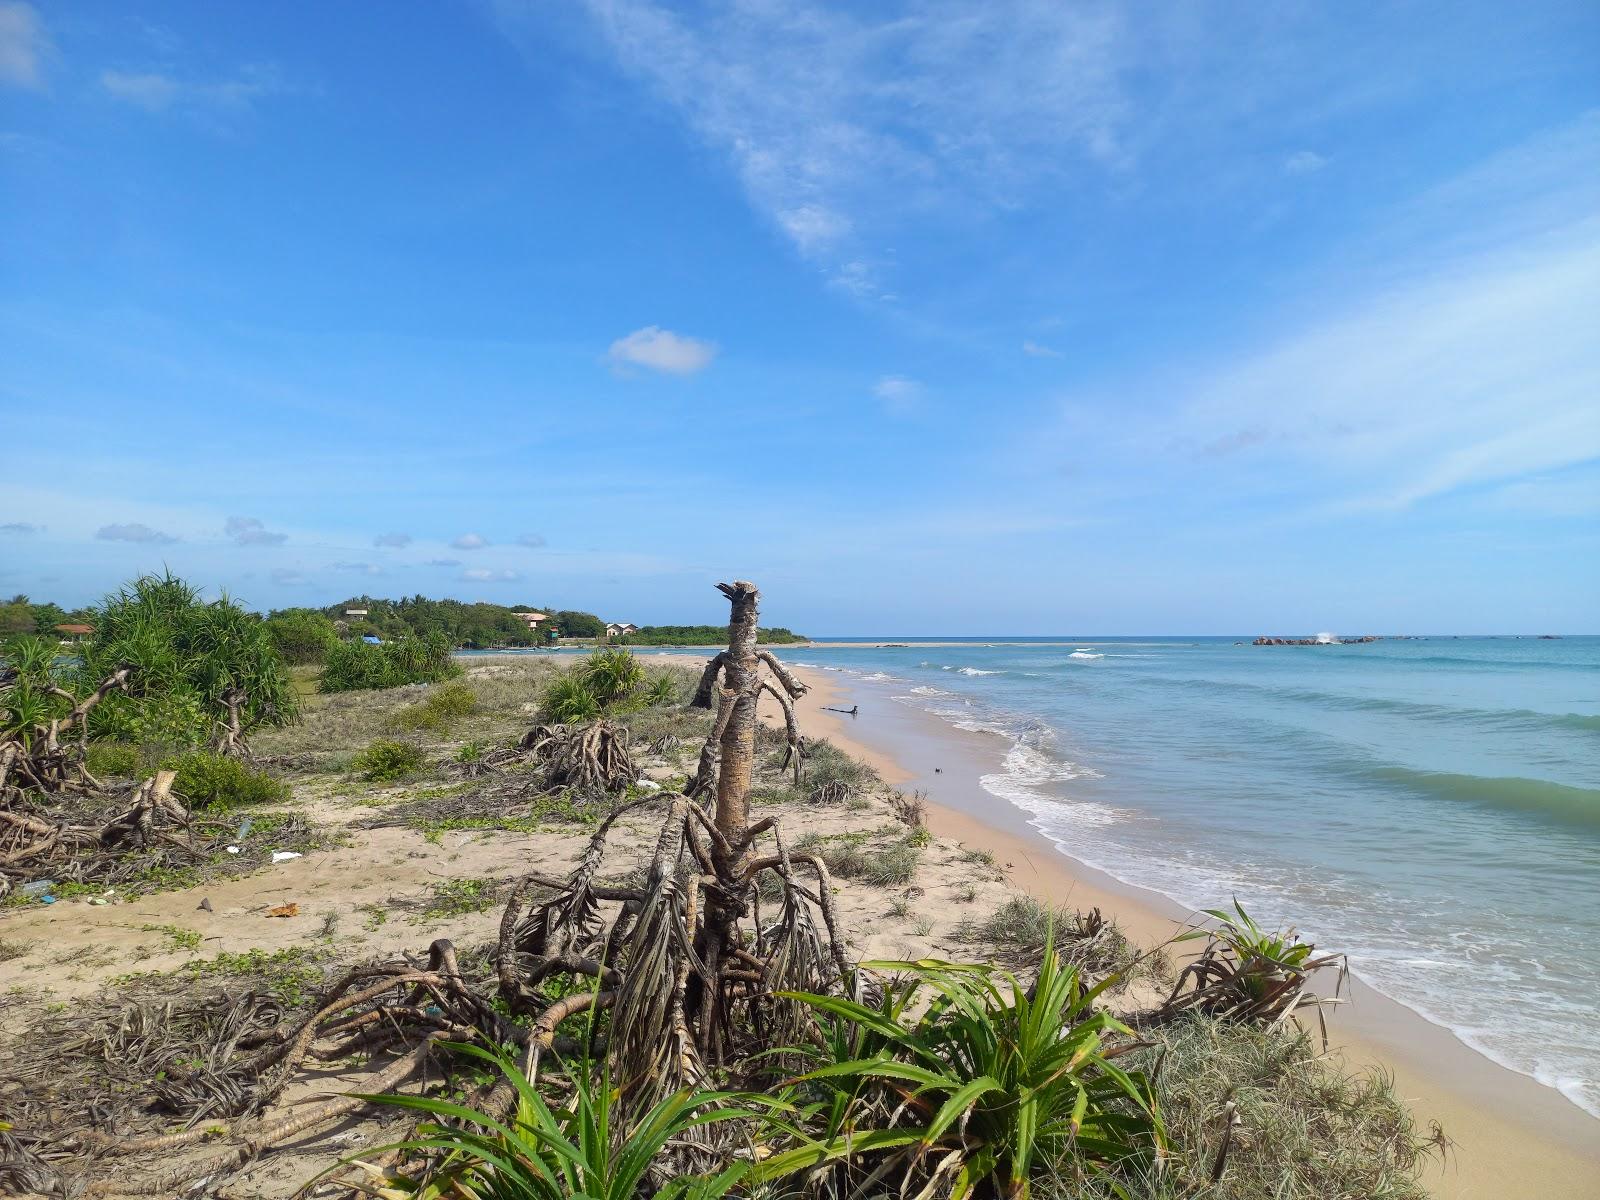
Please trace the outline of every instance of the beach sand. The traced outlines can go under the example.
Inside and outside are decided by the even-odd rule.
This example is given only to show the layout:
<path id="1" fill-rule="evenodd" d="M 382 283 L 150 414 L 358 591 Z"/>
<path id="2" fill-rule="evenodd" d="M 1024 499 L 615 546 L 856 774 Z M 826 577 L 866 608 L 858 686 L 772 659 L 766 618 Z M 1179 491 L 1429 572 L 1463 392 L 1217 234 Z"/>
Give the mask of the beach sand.
<path id="1" fill-rule="evenodd" d="M 1600 1198 L 1600 1123 L 1551 1090 L 1472 1051 L 1448 1032 L 1352 978 L 1351 1000 L 1330 1016 L 1330 1043 L 1352 1067 L 1389 1071 L 1423 1127 L 1436 1120 L 1455 1144 L 1447 1159 L 1430 1167 L 1426 1183 L 1441 1200 L 1535 1197 L 1553 1199 Z M 891 784 L 928 793 L 930 826 L 936 835 L 993 853 L 1004 866 L 1008 882 L 1038 897 L 1084 909 L 1098 907 L 1146 946 L 1169 938 L 1182 927 L 1188 914 L 1165 896 L 1126 885 L 1073 859 L 1026 822 L 1026 814 L 983 790 L 980 776 L 999 769 L 1005 745 L 992 735 L 964 732 L 910 707 L 883 703 L 854 717 L 823 711 L 825 706 L 847 707 L 860 701 L 837 675 L 815 669 L 795 669 L 812 689 L 796 708 L 807 736 L 822 736 L 872 764 Z"/>

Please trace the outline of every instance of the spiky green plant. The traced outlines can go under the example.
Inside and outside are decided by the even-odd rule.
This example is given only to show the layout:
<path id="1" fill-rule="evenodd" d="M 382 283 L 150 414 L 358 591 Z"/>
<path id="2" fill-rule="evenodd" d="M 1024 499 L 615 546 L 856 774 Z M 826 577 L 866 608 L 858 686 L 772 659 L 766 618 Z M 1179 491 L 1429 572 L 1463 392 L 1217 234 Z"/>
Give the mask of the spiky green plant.
<path id="1" fill-rule="evenodd" d="M 624 648 L 600 649 L 590 655 L 579 670 L 579 677 L 603 707 L 620 701 L 639 688 L 644 681 L 644 671 L 633 654 Z"/>
<path id="2" fill-rule="evenodd" d="M 207 603 L 195 587 L 168 573 L 140 577 L 106 598 L 95 614 L 95 634 L 84 646 L 76 683 L 80 690 L 91 689 L 120 666 L 133 666 L 127 694 L 111 695 L 93 711 L 90 728 L 99 736 L 201 745 L 228 716 L 228 695 L 242 694 L 241 727 L 245 734 L 259 727 L 288 724 L 298 716 L 298 701 L 285 664 L 261 619 L 226 596 Z"/>
<path id="3" fill-rule="evenodd" d="M 582 679 L 571 673 L 560 675 L 547 687 L 541 698 L 541 713 L 547 721 L 557 724 L 574 724 L 593 719 L 601 714 L 602 706 L 598 698 Z"/>
<path id="4" fill-rule="evenodd" d="M 501 1072 L 517 1091 L 517 1108 L 505 1122 L 470 1106 L 434 1098 L 406 1095 L 366 1096 L 368 1100 L 420 1112 L 440 1120 L 421 1124 L 416 1137 L 390 1147 L 429 1155 L 427 1171 L 386 1181 L 420 1200 L 467 1197 L 477 1200 L 630 1200 L 648 1193 L 660 1200 L 713 1200 L 727 1194 L 748 1171 L 749 1163 L 737 1163 L 714 1175 L 680 1175 L 655 1188 L 648 1177 L 663 1152 L 700 1128 L 727 1121 L 763 1119 L 761 1110 L 734 1106 L 731 1093 L 685 1090 L 665 1097 L 624 1128 L 614 1125 L 621 1116 L 617 1093 L 603 1073 L 595 1079 L 580 1065 L 571 1070 L 572 1095 L 565 1103 L 553 1108 L 506 1055 L 469 1044 L 451 1044 L 449 1048 L 481 1060 Z"/>
<path id="5" fill-rule="evenodd" d="M 1190 930 L 1175 940 L 1207 939 L 1205 948 L 1182 969 L 1162 1012 L 1169 1017 L 1188 1011 L 1201 1011 L 1242 1020 L 1281 1021 L 1305 1006 L 1317 1009 L 1320 1021 L 1324 1005 L 1336 1003 L 1349 965 L 1343 955 L 1317 952 L 1315 946 L 1299 938 L 1294 928 L 1268 931 L 1249 916 L 1236 899 L 1231 912 L 1221 909 L 1203 910 L 1218 923 L 1212 928 Z M 1337 967 L 1334 997 L 1324 998 L 1310 991 L 1311 978 L 1324 967 Z"/>
<path id="6" fill-rule="evenodd" d="M 1032 988 L 1005 970 L 931 960 L 863 964 L 870 968 L 902 972 L 876 1008 L 837 997 L 799 993 L 796 998 L 835 1020 L 818 1047 L 792 1047 L 786 1051 L 819 1064 L 794 1081 L 802 1089 L 821 1089 L 812 1112 L 823 1118 L 826 1132 L 760 1163 L 752 1178 L 763 1180 L 835 1163 L 863 1194 L 891 1174 L 957 1200 L 975 1193 L 1026 1198 L 1036 1170 L 1076 1168 L 1084 1177 L 1151 1161 L 1161 1141 L 1161 1124 L 1144 1076 L 1120 1070 L 1111 1059 L 1137 1044 L 1126 1027 L 1093 1004 L 1107 985 L 1085 990 L 1050 945 Z"/>

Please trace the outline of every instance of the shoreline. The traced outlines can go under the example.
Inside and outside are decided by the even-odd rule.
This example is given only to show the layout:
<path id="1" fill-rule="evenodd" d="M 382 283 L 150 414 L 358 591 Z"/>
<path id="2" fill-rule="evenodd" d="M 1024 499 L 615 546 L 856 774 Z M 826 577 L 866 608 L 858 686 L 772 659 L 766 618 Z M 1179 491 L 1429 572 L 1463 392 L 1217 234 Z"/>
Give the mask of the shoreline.
<path id="1" fill-rule="evenodd" d="M 1554 1090 L 1473 1050 L 1445 1029 L 1351 975 L 1345 994 L 1351 1000 L 1330 1014 L 1329 1044 L 1355 1069 L 1383 1069 L 1392 1075 L 1423 1128 L 1436 1120 L 1455 1144 L 1446 1160 L 1432 1162 L 1423 1179 L 1436 1196 L 1462 1200 L 1519 1195 L 1550 1197 L 1600 1197 L 1600 1123 Z M 931 831 L 996 854 L 1012 884 L 1040 898 L 1081 908 L 1100 907 L 1143 945 L 1165 940 L 1183 926 L 1189 914 L 1166 895 L 1125 883 L 1078 860 L 1028 822 L 1027 814 L 981 788 L 980 776 L 999 769 L 1004 748 L 994 736 L 960 730 L 916 709 L 887 702 L 867 720 L 822 711 L 823 706 L 858 703 L 847 682 L 819 669 L 790 666 L 812 689 L 796 708 L 802 728 L 871 763 L 893 785 L 927 792 Z"/>

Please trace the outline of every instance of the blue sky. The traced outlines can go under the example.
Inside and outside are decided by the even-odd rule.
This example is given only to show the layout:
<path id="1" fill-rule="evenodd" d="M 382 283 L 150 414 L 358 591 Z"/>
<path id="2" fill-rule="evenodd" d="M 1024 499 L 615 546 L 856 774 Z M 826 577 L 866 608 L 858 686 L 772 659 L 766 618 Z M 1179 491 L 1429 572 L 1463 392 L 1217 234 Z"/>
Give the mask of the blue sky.
<path id="1" fill-rule="evenodd" d="M 1594 631 L 1600 610 L 1600 9 L 1591 3 L 1330 5 L 985 3 L 672 5 L 631 0 L 404 5 L 0 3 L 0 421 L 0 590 L 77 603 L 162 564 L 261 607 L 416 593 L 579 607 L 639 623 L 721 620 L 716 579 L 755 578 L 770 620 L 814 633 Z"/>

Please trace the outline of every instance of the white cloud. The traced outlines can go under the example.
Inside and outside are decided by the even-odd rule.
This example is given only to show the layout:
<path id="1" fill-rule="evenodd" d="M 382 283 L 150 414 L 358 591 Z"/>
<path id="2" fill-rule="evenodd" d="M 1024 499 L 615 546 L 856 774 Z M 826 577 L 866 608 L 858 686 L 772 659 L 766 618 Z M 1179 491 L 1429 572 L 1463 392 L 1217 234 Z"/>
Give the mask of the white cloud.
<path id="1" fill-rule="evenodd" d="M 176 542 L 177 538 L 142 523 L 127 523 L 125 524 L 111 524 L 100 527 L 95 535 L 98 539 L 103 540 L 150 544 L 168 544 Z"/>
<path id="2" fill-rule="evenodd" d="M 474 532 L 462 534 L 451 541 L 451 545 L 455 548 L 465 550 L 475 550 L 483 548 L 489 545 L 488 541 L 480 534 Z"/>
<path id="3" fill-rule="evenodd" d="M 1288 174 L 1295 175 L 1315 173 L 1325 168 L 1329 162 L 1324 156 L 1309 150 L 1300 150 L 1288 156 L 1283 163 L 1283 170 Z"/>
<path id="4" fill-rule="evenodd" d="M 516 540 L 518 545 L 530 548 L 542 548 L 547 545 L 547 541 L 542 535 L 532 532 L 520 534 Z"/>
<path id="5" fill-rule="evenodd" d="M 607 354 L 615 368 L 640 367 L 663 373 L 686 375 L 701 371 L 710 364 L 718 349 L 714 343 L 678 334 L 653 325 L 642 328 L 614 341 Z"/>
<path id="6" fill-rule="evenodd" d="M 376 535 L 373 540 L 373 546 L 383 548 L 402 548 L 410 545 L 413 540 L 412 536 L 406 533 L 395 532 Z"/>
<path id="7" fill-rule="evenodd" d="M 1064 356 L 1060 352 L 1050 347 L 1036 342 L 1030 339 L 1023 342 L 1022 349 L 1025 354 L 1033 357 L 1054 358 L 1058 359 Z"/>
<path id="8" fill-rule="evenodd" d="M 0 1 L 0 83 L 26 88 L 37 88 L 43 85 L 42 62 L 49 49 L 46 33 L 37 11 L 32 5 L 14 0 Z"/>
<path id="9" fill-rule="evenodd" d="M 233 516 L 227 519 L 224 528 L 224 534 L 236 544 L 241 546 L 256 545 L 280 545 L 287 540 L 287 534 L 267 531 L 262 521 L 258 518 Z"/>
<path id="10" fill-rule="evenodd" d="M 42 531 L 42 527 L 31 523 L 23 522 L 7 522 L 0 525 L 0 533 L 19 534 L 30 534 Z"/>
<path id="11" fill-rule="evenodd" d="M 101 86 L 113 98 L 155 113 L 169 107 L 180 94 L 180 85 L 172 78 L 156 72 L 142 73 L 107 70 L 101 74 Z"/>
<path id="12" fill-rule="evenodd" d="M 461 579 L 465 581 L 482 582 L 509 582 L 521 580 L 522 576 L 518 572 L 508 569 L 496 569 L 480 568 L 464 570 L 461 574 Z"/>
<path id="13" fill-rule="evenodd" d="M 923 386 L 916 381 L 902 376 L 885 376 L 874 385 L 873 394 L 884 402 L 885 408 L 890 412 L 903 415 L 913 410 L 924 393 Z"/>

